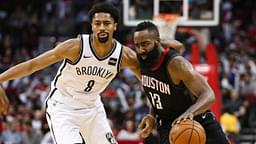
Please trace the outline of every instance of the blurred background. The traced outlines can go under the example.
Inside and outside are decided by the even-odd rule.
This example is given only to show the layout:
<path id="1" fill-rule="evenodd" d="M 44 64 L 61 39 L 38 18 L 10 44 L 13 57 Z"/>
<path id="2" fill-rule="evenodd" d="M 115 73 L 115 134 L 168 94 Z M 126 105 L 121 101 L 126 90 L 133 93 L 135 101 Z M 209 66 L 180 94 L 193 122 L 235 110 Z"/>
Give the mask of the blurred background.
<path id="1" fill-rule="evenodd" d="M 182 55 L 189 60 L 199 72 L 208 77 L 208 81 L 214 90 L 216 95 L 217 100 L 212 109 L 216 115 L 232 144 L 256 144 L 256 39 L 256 0 L 221 0 L 219 7 L 219 13 L 218 24 L 213 26 L 178 26 L 174 37 L 185 45 L 185 51 Z M 121 19 L 128 15 L 132 19 L 152 19 L 153 11 L 154 1 L 140 0 L 130 0 L 128 11 L 124 11 L 124 0 L 0 0 L 0 73 L 15 65 L 32 58 L 54 47 L 57 43 L 76 36 L 83 33 L 91 33 L 91 29 L 88 16 L 89 9 L 96 3 L 104 1 L 111 3 L 119 9 L 121 14 Z M 46 69 L 29 76 L 4 83 L 4 87 L 9 98 L 11 104 L 9 112 L 6 116 L 0 116 L 0 144 L 53 144 L 46 121 L 43 106 L 45 97 L 47 96 L 51 79 L 55 76 L 59 63 Z M 138 124 L 142 117 L 148 113 L 148 106 L 147 98 L 144 94 L 139 82 L 129 70 L 124 69 L 105 91 L 102 96 L 106 111 L 115 136 L 120 144 L 156 144 L 159 137 L 155 130 L 150 137 L 144 140 L 139 137 L 137 131 Z M 214 8 L 213 4 L 215 0 L 188 0 L 190 4 L 188 10 L 190 10 L 189 18 L 206 20 L 213 17 Z M 123 44 L 129 47 L 133 48 L 132 36 L 133 26 L 127 25 L 121 20 L 114 37 Z M 161 12 L 168 10 L 170 5 L 163 3 L 160 6 Z M 171 6 L 178 7 L 177 4 Z"/>

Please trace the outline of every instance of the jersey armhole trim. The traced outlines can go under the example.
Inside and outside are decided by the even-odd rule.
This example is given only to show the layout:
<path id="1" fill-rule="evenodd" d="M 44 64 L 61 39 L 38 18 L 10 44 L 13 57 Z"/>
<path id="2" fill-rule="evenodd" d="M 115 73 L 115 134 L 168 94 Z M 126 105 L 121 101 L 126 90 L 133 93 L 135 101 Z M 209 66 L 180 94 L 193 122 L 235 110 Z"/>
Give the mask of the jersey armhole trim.
<path id="1" fill-rule="evenodd" d="M 173 56 L 172 57 L 172 58 L 166 61 L 165 68 L 166 66 L 166 71 L 168 75 L 167 75 L 170 81 L 171 86 L 177 89 L 185 89 L 186 88 L 183 82 L 182 81 L 178 84 L 175 84 L 172 79 L 169 73 L 168 69 L 168 65 L 174 57 L 178 56 L 179 55 L 175 55 Z"/>
<path id="2" fill-rule="evenodd" d="M 53 95 L 57 89 L 56 87 L 55 87 L 46 98 L 45 103 L 45 112 L 48 107 L 48 101 Z"/>
<path id="3" fill-rule="evenodd" d="M 56 75 L 53 81 L 54 87 L 56 87 L 57 82 L 59 78 L 62 74 L 62 72 L 66 66 L 67 62 L 68 61 L 64 61 L 64 63 L 60 69 L 59 73 Z"/>
<path id="4" fill-rule="evenodd" d="M 121 66 L 121 62 L 123 57 L 123 45 L 121 45 L 121 48 L 119 57 L 117 67 L 117 72 L 120 72 L 121 68 L 120 70 L 121 67 L 120 64 Z"/>
<path id="5" fill-rule="evenodd" d="M 80 38 L 80 52 L 78 57 L 73 63 L 71 60 L 67 59 L 65 59 L 66 62 L 72 65 L 76 65 L 80 60 L 82 56 L 83 52 L 83 44 L 84 46 L 83 41 L 82 35 L 78 35 L 78 38 Z"/>

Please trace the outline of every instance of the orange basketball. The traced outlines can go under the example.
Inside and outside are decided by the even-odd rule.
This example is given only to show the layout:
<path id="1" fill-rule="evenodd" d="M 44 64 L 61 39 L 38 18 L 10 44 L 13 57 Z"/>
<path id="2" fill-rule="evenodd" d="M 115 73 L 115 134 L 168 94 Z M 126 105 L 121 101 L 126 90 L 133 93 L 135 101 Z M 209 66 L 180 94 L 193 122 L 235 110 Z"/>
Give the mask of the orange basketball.
<path id="1" fill-rule="evenodd" d="M 201 124 L 194 120 L 187 120 L 183 121 L 178 124 L 174 125 L 171 129 L 169 134 L 169 138 L 170 144 L 205 144 L 206 140 L 206 134 L 204 129 Z"/>

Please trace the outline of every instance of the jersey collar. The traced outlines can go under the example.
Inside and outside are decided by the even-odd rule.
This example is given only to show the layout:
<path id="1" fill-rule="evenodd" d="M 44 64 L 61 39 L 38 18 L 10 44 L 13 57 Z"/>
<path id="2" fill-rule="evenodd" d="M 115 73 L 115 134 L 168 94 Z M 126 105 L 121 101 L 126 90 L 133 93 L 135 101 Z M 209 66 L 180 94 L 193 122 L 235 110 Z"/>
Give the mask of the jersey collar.
<path id="1" fill-rule="evenodd" d="M 160 67 L 163 62 L 165 57 L 170 49 L 171 48 L 166 48 L 163 54 L 160 59 L 160 62 L 150 70 L 154 71 L 160 68 Z"/>

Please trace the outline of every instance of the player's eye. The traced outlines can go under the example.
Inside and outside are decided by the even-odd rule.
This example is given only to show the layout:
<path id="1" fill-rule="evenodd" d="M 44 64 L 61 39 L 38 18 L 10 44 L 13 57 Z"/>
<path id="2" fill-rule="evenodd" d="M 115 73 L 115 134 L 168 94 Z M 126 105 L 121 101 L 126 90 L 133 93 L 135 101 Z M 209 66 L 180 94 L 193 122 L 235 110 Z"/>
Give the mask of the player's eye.
<path id="1" fill-rule="evenodd" d="M 99 22 L 95 22 L 94 25 L 98 26 L 102 23 Z"/>
<path id="2" fill-rule="evenodd" d="M 149 45 L 149 42 L 144 42 L 140 45 L 144 47 L 145 47 Z"/>
<path id="3" fill-rule="evenodd" d="M 108 26 L 108 25 L 112 24 L 109 22 L 105 22 L 104 25 Z"/>

